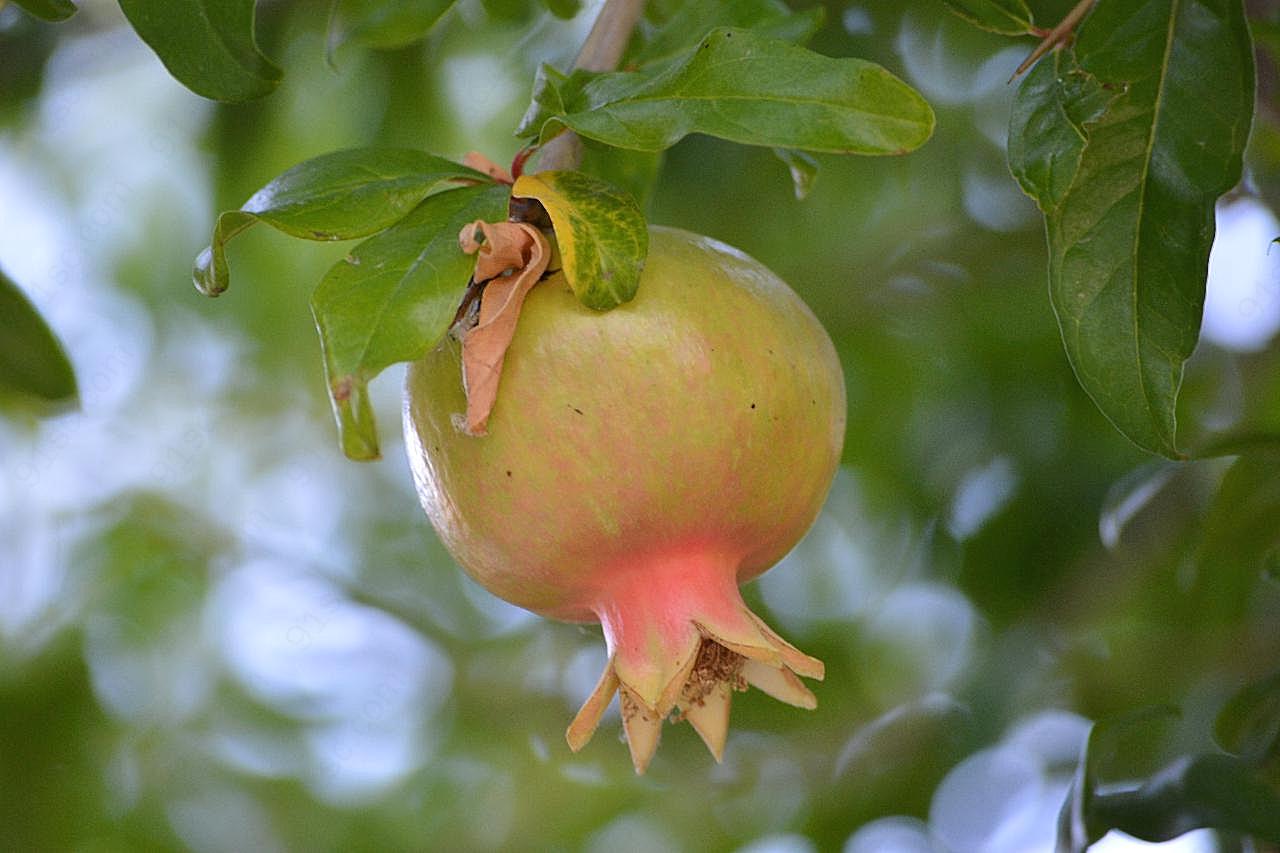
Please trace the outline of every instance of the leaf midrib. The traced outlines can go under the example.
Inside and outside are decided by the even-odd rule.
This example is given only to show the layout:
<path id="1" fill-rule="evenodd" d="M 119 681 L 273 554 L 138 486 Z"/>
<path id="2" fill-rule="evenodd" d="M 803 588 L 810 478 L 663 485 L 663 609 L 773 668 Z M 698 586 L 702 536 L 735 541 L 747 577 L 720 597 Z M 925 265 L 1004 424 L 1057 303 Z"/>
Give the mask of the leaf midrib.
<path id="1" fill-rule="evenodd" d="M 230 60 L 242 71 L 247 73 L 250 77 L 265 80 L 270 78 L 261 72 L 260 68 L 265 57 L 258 53 L 253 42 L 253 31 L 252 26 L 253 16 L 251 12 L 250 47 L 251 53 L 257 53 L 253 58 L 251 63 L 245 61 L 246 57 L 241 54 L 240 50 L 233 46 L 214 24 L 208 13 L 206 0 L 194 0 L 200 18 L 207 26 L 208 31 L 213 34 L 215 43 Z"/>
<path id="2" fill-rule="evenodd" d="M 604 102 L 597 106 L 587 110 L 581 110 L 565 115 L 565 119 L 588 114 L 597 110 L 603 110 L 620 105 L 669 101 L 743 101 L 773 103 L 815 105 L 827 108 L 833 111 L 843 111 L 878 118 L 888 122 L 914 127 L 928 127 L 928 122 L 923 120 L 919 121 L 895 117 L 885 113 L 879 113 L 814 98 L 786 98 L 778 96 L 744 95 L 708 95 L 702 96 L 678 94 L 661 96 L 629 97 Z"/>
<path id="3" fill-rule="evenodd" d="M 399 277 L 390 294 L 382 303 L 369 327 L 369 333 L 362 343 L 360 353 L 353 366 L 353 371 L 365 379 L 368 368 L 366 361 L 373 341 L 383 329 L 383 324 L 391 305 L 403 291 L 416 271 L 428 263 L 425 256 L 442 240 L 454 240 L 447 227 L 436 231 L 405 270 Z M 483 191 L 466 201 L 448 216 L 446 221 L 453 222 L 462 212 L 470 210 L 483 195 Z"/>
<path id="4" fill-rule="evenodd" d="M 410 264 L 398 278 L 387 298 L 383 300 L 368 328 L 369 332 L 362 342 L 360 352 L 352 367 L 352 372 L 358 374 L 361 379 L 366 379 L 369 368 L 367 361 L 373 340 L 383 332 L 383 325 L 391 306 L 404 290 L 415 272 L 427 264 L 426 256 L 445 236 L 441 230 L 432 236 Z"/>
<path id="5" fill-rule="evenodd" d="M 1161 122 L 1161 110 L 1165 94 L 1175 29 L 1183 0 L 1171 0 L 1169 20 L 1167 27 L 1165 47 L 1160 66 L 1156 95 L 1152 110 L 1152 123 L 1141 167 L 1140 188 L 1133 249 L 1131 254 L 1132 270 L 1131 306 L 1137 371 L 1141 392 L 1154 421 L 1160 423 L 1157 401 L 1153 401 L 1146 376 L 1138 309 L 1141 280 L 1139 273 L 1139 258 L 1142 241 L 1142 224 L 1146 205 L 1152 156 Z M 1168 441 L 1172 447 L 1173 436 L 1169 436 Z"/>

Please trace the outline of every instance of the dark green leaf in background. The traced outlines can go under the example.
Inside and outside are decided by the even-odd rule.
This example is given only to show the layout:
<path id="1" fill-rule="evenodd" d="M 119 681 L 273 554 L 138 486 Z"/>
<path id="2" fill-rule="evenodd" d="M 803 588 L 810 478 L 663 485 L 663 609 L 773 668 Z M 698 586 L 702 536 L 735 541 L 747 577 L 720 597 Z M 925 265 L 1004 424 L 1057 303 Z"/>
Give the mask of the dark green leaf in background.
<path id="1" fill-rule="evenodd" d="M 587 139 L 581 139 L 582 151 L 580 170 L 603 180 L 632 196 L 642 210 L 646 207 L 664 160 L 664 152 L 641 152 L 617 148 Z"/>
<path id="2" fill-rule="evenodd" d="M 558 18 L 569 19 L 577 15 L 581 8 L 581 0 L 543 0 L 544 4 L 550 12 Z"/>
<path id="3" fill-rule="evenodd" d="M 1210 753 L 1180 757 L 1146 780 L 1137 789 L 1095 793 L 1090 818 L 1091 831 L 1095 839 L 1111 829 L 1117 829 L 1137 838 L 1152 842 L 1164 842 L 1196 829 L 1207 828 L 1242 833 L 1270 843 L 1280 843 L 1280 796 L 1260 778 L 1256 770 L 1234 756 Z"/>
<path id="4" fill-rule="evenodd" d="M 507 217 L 508 187 L 493 184 L 452 190 L 431 196 L 395 225 L 358 245 L 347 258 L 331 268 L 312 296 L 312 309 L 321 338 L 330 393 L 344 451 L 352 459 L 378 458 L 377 434 L 366 383 L 391 364 L 418 359 L 445 337 L 474 269 L 475 257 L 462 253 L 457 236 L 465 225 L 475 220 L 500 221 Z"/>
<path id="5" fill-rule="evenodd" d="M 1182 468 L 1185 464 L 1160 458 L 1147 461 L 1114 482 L 1108 491 L 1099 512 L 1098 532 L 1101 543 L 1110 550 L 1116 548 L 1127 525 L 1151 503 Z"/>
<path id="6" fill-rule="evenodd" d="M 566 279 L 580 301 L 594 310 L 607 310 L 633 299 L 648 251 L 648 232 L 645 218 L 632 198 L 601 180 L 576 171 L 547 171 L 519 177 L 511 191 L 516 198 L 534 198 L 541 202 L 552 221 Z"/>
<path id="7" fill-rule="evenodd" d="M 1034 31 L 1034 26 L 1031 11 L 1023 0 L 945 0 L 951 11 L 978 27 L 993 32 L 1006 35 L 1023 35 Z"/>
<path id="8" fill-rule="evenodd" d="M 806 43 L 821 26 L 825 15 L 824 7 L 817 6 L 801 11 L 793 10 L 780 0 L 691 0 L 684 2 L 653 2 L 646 4 L 646 18 L 641 21 L 637 35 L 622 61 L 622 68 L 629 70 L 678 57 L 693 49 L 712 30 L 718 27 L 733 27 L 751 30 L 757 35 L 800 44 Z"/>
<path id="9" fill-rule="evenodd" d="M 215 100 L 238 102 L 261 97 L 273 91 L 281 78 L 281 71 L 259 52 L 254 35 L 255 0 L 120 0 L 120 6 L 136 32 L 154 50 L 170 73 L 193 92 Z"/>
<path id="10" fill-rule="evenodd" d="M 0 398 L 18 397 L 50 403 L 71 402 L 77 394 L 76 380 L 70 362 L 58 341 L 35 309 L 13 281 L 0 270 Z"/>
<path id="11" fill-rule="evenodd" d="M 1215 738 L 1222 748 L 1238 756 L 1251 765 L 1279 770 L 1280 760 L 1280 671 L 1263 680 L 1246 686 L 1230 699 L 1218 716 L 1215 725 Z"/>
<path id="12" fill-rule="evenodd" d="M 479 4 L 490 23 L 524 26 L 530 24 L 532 15 L 536 10 L 536 5 L 530 0 L 480 0 Z"/>
<path id="13" fill-rule="evenodd" d="M 545 67 L 535 90 L 535 101 L 517 133 L 538 136 L 543 143 L 567 127 L 583 136 L 623 148 L 650 151 L 666 149 L 690 133 L 704 133 L 740 143 L 834 153 L 900 154 L 921 146 L 932 133 L 935 115 L 919 93 L 878 65 L 858 59 L 826 57 L 784 41 L 761 37 L 744 30 L 718 29 L 707 35 L 691 53 L 649 72 L 593 74 L 579 71 L 567 77 Z"/>
<path id="14" fill-rule="evenodd" d="M 1157 758 L 1166 724 L 1178 714 L 1171 706 L 1158 706 L 1096 723 L 1090 733 L 1085 752 L 1059 818 L 1058 853 L 1085 853 L 1089 846 L 1114 828 L 1148 842 L 1168 841 L 1194 829 L 1209 828 L 1244 833 L 1272 843 L 1280 841 L 1280 794 L 1263 781 L 1254 765 L 1233 755 L 1206 753 L 1179 756 L 1147 774 L 1138 767 Z"/>
<path id="15" fill-rule="evenodd" d="M 134 647 L 168 641 L 167 630 L 198 613 L 210 579 L 209 564 L 233 545 L 234 539 L 217 521 L 159 492 L 141 491 L 117 496 L 103 520 L 107 522 L 101 533 L 86 540 L 75 553 L 75 566 L 91 578 L 95 591 L 91 604 L 96 611 L 110 616 L 116 638 Z"/>
<path id="16" fill-rule="evenodd" d="M 1143 708 L 1117 717 L 1098 721 L 1091 728 L 1074 777 L 1059 815 L 1057 851 L 1061 853 L 1084 853 L 1089 845 L 1106 834 L 1107 828 L 1099 830 L 1093 818 L 1093 810 L 1099 784 L 1118 776 L 1132 778 L 1137 775 L 1132 760 L 1122 756 L 1127 750 L 1131 755 L 1134 741 L 1138 742 L 1140 751 L 1151 751 L 1152 741 L 1162 735 L 1169 722 L 1180 715 L 1176 707 L 1166 705 Z"/>
<path id="17" fill-rule="evenodd" d="M 1080 382 L 1106 416 L 1132 441 L 1151 451 L 1177 458 L 1175 412 L 1183 365 L 1198 341 L 1208 256 L 1214 234 L 1214 201 L 1238 181 L 1254 105 L 1252 51 L 1241 0 L 1111 0 L 1097 5 L 1079 35 L 1076 50 L 1080 69 L 1117 94 L 1100 113 L 1097 87 L 1074 75 L 1060 86 L 1043 69 L 1020 86 L 1011 134 L 1023 136 L 1020 150 L 1011 144 L 1014 170 L 1046 211 L 1051 297 L 1070 362 Z M 1033 144 L 1024 136 L 1057 109 L 1069 125 Z M 1064 174 L 1080 148 L 1075 174 Z"/>
<path id="18" fill-rule="evenodd" d="M 49 21 L 59 21 L 67 19 L 77 11 L 76 5 L 70 0 L 14 0 L 15 4 L 34 16 Z"/>
<path id="19" fill-rule="evenodd" d="M 418 150 L 393 148 L 360 148 L 334 152 L 303 162 L 277 177 L 252 196 L 239 210 L 225 212 L 218 217 L 211 244 L 197 259 L 193 275 L 198 290 L 213 297 L 227 289 L 229 276 L 225 255 L 225 243 L 257 221 L 262 221 L 289 235 L 312 240 L 354 239 L 378 232 L 399 220 L 431 193 L 450 181 L 492 182 L 488 176 L 448 160 Z"/>
<path id="20" fill-rule="evenodd" d="M 333 25 L 336 29 L 330 41 L 340 43 L 349 41 L 370 47 L 388 49 L 404 46 L 423 38 L 455 4 L 457 0 L 339 0 Z"/>
<path id="21" fill-rule="evenodd" d="M 1205 533 L 1196 554 L 1197 573 L 1191 591 L 1201 603 L 1203 619 L 1238 620 L 1249 606 L 1269 557 L 1280 550 L 1280 451 L 1271 446 L 1245 453 L 1228 470 L 1209 509 L 1204 526 Z"/>
<path id="22" fill-rule="evenodd" d="M 816 179 L 818 171 L 818 162 L 810 155 L 802 151 L 792 149 L 776 147 L 772 149 L 774 154 L 787 168 L 793 182 L 795 195 L 798 200 L 803 200 L 811 190 Z"/>

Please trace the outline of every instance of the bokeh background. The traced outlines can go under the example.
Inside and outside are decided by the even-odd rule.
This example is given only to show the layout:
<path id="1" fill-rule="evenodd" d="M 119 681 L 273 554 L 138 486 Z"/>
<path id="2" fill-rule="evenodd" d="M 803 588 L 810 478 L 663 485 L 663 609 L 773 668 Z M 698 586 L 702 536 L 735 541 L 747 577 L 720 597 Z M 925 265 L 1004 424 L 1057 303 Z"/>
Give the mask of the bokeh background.
<path id="1" fill-rule="evenodd" d="M 404 144 L 458 158 L 472 148 L 506 162 L 538 62 L 569 63 L 595 7 L 566 22 L 520 0 L 463 0 L 422 45 L 384 53 L 346 46 L 325 63 L 325 2 L 261 0 L 258 37 L 286 74 L 278 92 L 248 106 L 218 106 L 181 89 L 106 0 L 87 0 L 72 21 L 55 27 L 0 7 L 0 265 L 22 285 L 67 346 L 81 385 L 79 410 L 41 419 L 16 410 L 0 418 L 0 851 L 250 851 L 451 850 L 1050 851 L 1060 805 L 1090 722 L 1163 701 L 1183 707 L 1166 747 L 1206 744 L 1213 716 L 1235 688 L 1280 666 L 1280 583 L 1252 572 L 1206 574 L 1197 554 L 1234 512 L 1216 496 L 1230 459 L 1174 464 L 1144 455 L 1109 426 L 1072 379 L 1046 295 L 1043 224 L 1004 166 L 1011 72 L 1032 45 L 974 31 L 933 1 L 828 3 L 816 50 L 877 60 L 919 88 L 939 113 L 935 139 L 901 159 L 825 158 L 810 198 L 797 201 L 786 168 L 767 151 L 693 137 L 669 152 L 647 208 L 651 220 L 706 233 L 749 251 L 794 285 L 834 336 L 847 374 L 850 418 L 843 466 L 818 524 L 783 564 L 747 589 L 748 601 L 789 639 L 828 664 L 815 713 L 786 708 L 755 692 L 738 698 L 724 763 L 716 766 L 688 726 L 669 727 L 648 775 L 634 777 L 613 710 L 592 744 L 574 756 L 561 735 L 605 661 L 599 629 L 549 623 L 496 601 L 458 572 L 418 510 L 398 431 L 401 369 L 373 382 L 385 458 L 371 465 L 346 462 L 336 444 L 307 297 L 348 244 L 305 244 L 259 228 L 232 246 L 233 289 L 215 302 L 196 295 L 189 272 L 215 217 L 295 162 L 344 146 Z M 1220 204 L 1203 339 L 1189 366 L 1179 425 L 1186 442 L 1237 426 L 1280 427 L 1280 251 L 1273 251 L 1280 170 L 1273 68 L 1263 56 L 1263 93 L 1244 186 Z M 1167 846 L 1180 851 L 1242 848 L 1202 831 Z M 1032 3 L 1052 23 L 1070 2 Z M 1138 849 L 1114 833 L 1095 850 Z"/>

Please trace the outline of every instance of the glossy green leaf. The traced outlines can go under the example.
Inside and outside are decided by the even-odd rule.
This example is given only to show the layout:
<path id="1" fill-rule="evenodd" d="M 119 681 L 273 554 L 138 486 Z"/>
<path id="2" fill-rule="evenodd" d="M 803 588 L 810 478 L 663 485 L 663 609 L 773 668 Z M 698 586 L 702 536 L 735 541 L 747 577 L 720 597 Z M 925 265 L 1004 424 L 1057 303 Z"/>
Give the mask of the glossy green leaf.
<path id="1" fill-rule="evenodd" d="M 76 381 L 71 364 L 59 342 L 36 310 L 13 281 L 0 270 L 0 398 L 18 397 L 47 403 L 60 403 L 74 400 L 77 393 Z"/>
<path id="2" fill-rule="evenodd" d="M 283 75 L 280 70 L 260 53 L 255 40 L 255 0 L 120 0 L 120 6 L 136 32 L 154 50 L 173 77 L 197 94 L 216 100 L 238 102 L 260 97 L 272 92 Z"/>
<path id="3" fill-rule="evenodd" d="M 1065 86 L 1055 85 L 1043 70 L 1019 90 L 1015 118 L 1023 128 L 1036 125 L 1032 117 L 1060 111 L 1071 132 L 1061 128 L 1035 145 L 1023 137 L 1013 168 L 1046 211 L 1051 297 L 1070 362 L 1083 388 L 1119 430 L 1143 448 L 1177 458 L 1175 408 L 1184 365 L 1198 339 L 1208 255 L 1214 232 L 1214 201 L 1238 181 L 1252 115 L 1253 93 L 1252 51 L 1241 0 L 1111 0 L 1097 5 L 1079 35 L 1076 50 L 1080 70 L 1116 95 L 1099 113 L 1099 93 L 1092 83 L 1075 77 Z M 1064 172 L 1075 161 L 1074 174 Z"/>
<path id="4" fill-rule="evenodd" d="M 458 244 L 458 234 L 468 222 L 506 220 L 509 188 L 492 184 L 452 190 L 431 196 L 395 225 L 358 245 L 348 257 L 331 268 L 312 296 L 312 309 L 320 334 L 331 398 L 344 452 L 352 459 L 378 458 L 377 434 L 366 384 L 390 364 L 418 359 L 445 337 L 474 269 L 475 257 L 463 253 Z"/>
<path id="5" fill-rule="evenodd" d="M 535 100 L 518 133 L 537 136 L 544 142 L 568 127 L 583 136 L 623 148 L 650 151 L 666 149 L 690 133 L 702 133 L 746 144 L 836 153 L 902 154 L 923 144 L 932 133 L 935 115 L 919 93 L 878 65 L 858 59 L 826 57 L 780 40 L 762 37 L 746 30 L 718 29 L 707 35 L 690 54 L 647 72 L 593 74 L 579 71 L 567 77 L 545 68 L 535 89 Z"/>
<path id="6" fill-rule="evenodd" d="M 810 155 L 802 151 L 784 148 L 773 148 L 773 153 L 787 168 L 793 182 L 795 197 L 799 200 L 806 198 L 812 188 L 818 174 L 818 162 Z"/>
<path id="7" fill-rule="evenodd" d="M 16 5 L 36 17 L 48 21 L 59 21 L 64 20 L 76 13 L 78 7 L 70 0 L 12 0 Z"/>
<path id="8" fill-rule="evenodd" d="M 1034 31 L 1034 24 L 1031 12 L 1024 0 L 946 0 L 946 4 L 951 11 L 979 28 L 1004 35 L 1023 35 Z"/>
<path id="9" fill-rule="evenodd" d="M 341 0 L 336 10 L 334 39 L 339 43 L 348 41 L 374 48 L 390 49 L 405 46 L 423 38 L 455 4 L 457 0 Z"/>
<path id="10" fill-rule="evenodd" d="M 691 51 L 709 32 L 718 27 L 749 29 L 756 34 L 799 44 L 807 42 L 821 26 L 825 15 L 824 7 L 817 6 L 804 10 L 793 10 L 780 0 L 690 0 L 686 2 L 648 3 L 646 18 L 640 22 L 638 36 L 622 60 L 622 67 L 630 69 L 671 59 Z"/>
<path id="11" fill-rule="evenodd" d="M 552 221 L 566 279 L 580 301 L 594 310 L 607 310 L 634 298 L 648 250 L 648 230 L 643 214 L 630 196 L 597 178 L 574 171 L 548 171 L 519 177 L 512 190 L 513 197 L 536 199 L 543 205 Z"/>
<path id="12" fill-rule="evenodd" d="M 1250 604 L 1269 557 L 1280 548 L 1280 449 L 1271 447 L 1251 451 L 1241 456 L 1227 472 L 1211 505 L 1205 521 L 1205 532 L 1195 556 L 1197 571 L 1191 592 L 1202 604 L 1201 619 L 1231 622 L 1243 616 Z"/>
<path id="13" fill-rule="evenodd" d="M 1053 212 L 1071 185 L 1078 171 L 1088 134 L 1088 123 L 1098 120 L 1119 93 L 1118 89 L 1105 89 L 1097 78 L 1079 68 L 1071 51 L 1059 51 L 1039 62 L 1025 77 L 1011 109 L 1008 143 L 1008 159 L 1012 173 L 1027 194 L 1047 213 Z"/>
<path id="14" fill-rule="evenodd" d="M 239 210 L 225 212 L 218 217 L 211 244 L 198 256 L 193 275 L 198 290 L 213 297 L 226 290 L 230 278 L 225 255 L 226 242 L 259 220 L 289 235 L 305 239 L 326 241 L 358 238 L 380 231 L 402 218 L 430 194 L 451 181 L 492 183 L 486 175 L 445 159 L 413 149 L 361 148 L 334 152 L 298 164 L 276 178 L 252 196 Z"/>

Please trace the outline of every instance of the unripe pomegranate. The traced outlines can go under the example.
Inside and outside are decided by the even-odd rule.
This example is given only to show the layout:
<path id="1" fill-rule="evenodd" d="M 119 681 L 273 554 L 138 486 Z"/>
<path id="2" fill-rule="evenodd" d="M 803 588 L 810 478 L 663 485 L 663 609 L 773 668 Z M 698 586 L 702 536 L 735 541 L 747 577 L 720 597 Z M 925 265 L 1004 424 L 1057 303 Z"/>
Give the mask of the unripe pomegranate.
<path id="1" fill-rule="evenodd" d="M 446 343 L 409 368 L 404 425 L 409 456 L 423 507 L 451 553 L 478 583 L 509 602 L 560 621 L 601 622 L 610 657 L 605 673 L 566 733 L 572 749 L 586 744 L 616 691 L 635 768 L 642 773 L 656 748 L 662 720 L 673 713 L 690 721 L 718 760 L 725 741 L 731 692 L 752 685 L 787 703 L 812 709 L 817 701 L 796 675 L 822 679 L 823 664 L 786 643 L 745 606 L 737 586 L 768 570 L 799 540 L 820 510 L 838 462 L 846 423 L 843 375 L 831 341 L 812 313 L 786 284 L 755 260 L 712 239 L 656 226 L 636 299 L 604 314 L 582 307 L 559 274 L 532 288 L 520 316 L 485 436 L 467 435 L 454 424 L 466 406 L 457 344 Z"/>

